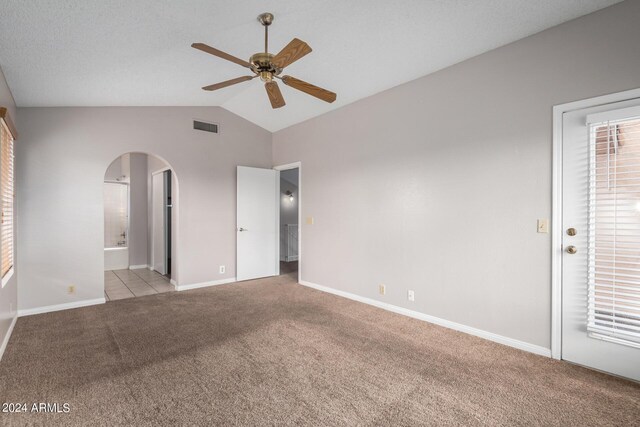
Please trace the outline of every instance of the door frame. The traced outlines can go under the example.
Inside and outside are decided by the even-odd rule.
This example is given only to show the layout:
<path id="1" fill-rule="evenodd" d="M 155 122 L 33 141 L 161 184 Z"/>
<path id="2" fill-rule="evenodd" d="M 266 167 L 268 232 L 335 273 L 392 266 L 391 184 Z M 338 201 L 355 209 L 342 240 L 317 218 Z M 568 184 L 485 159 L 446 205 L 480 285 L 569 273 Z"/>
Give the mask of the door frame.
<path id="1" fill-rule="evenodd" d="M 151 251 L 151 262 L 149 266 L 149 270 L 154 270 L 155 260 L 155 251 L 154 249 L 155 237 L 153 232 L 154 228 L 154 217 L 152 213 L 151 216 L 150 239 L 151 243 L 150 247 Z M 150 173 L 152 178 L 150 182 L 152 187 L 151 194 L 153 194 L 153 176 L 159 174 L 163 174 L 167 171 L 171 171 L 173 177 L 174 172 L 171 167 L 167 166 Z M 171 281 L 174 281 L 174 272 L 169 268 Z M 151 209 L 153 209 L 153 195 L 151 201 Z M 174 206 L 173 193 L 172 195 L 172 206 Z M 174 213 L 172 207 L 172 216 Z M 172 240 L 172 246 L 174 243 Z M 164 180 L 163 185 L 164 187 Z"/>
<path id="2" fill-rule="evenodd" d="M 299 161 L 272 167 L 278 172 L 292 169 L 298 169 L 298 283 L 301 283 L 302 279 L 301 273 L 302 269 L 303 254 L 302 253 L 302 211 L 302 161 Z M 280 272 L 280 228 L 279 224 L 280 218 L 280 194 L 278 194 L 277 210 L 278 228 L 278 238 L 276 244 L 277 265 L 278 275 Z M 278 188 L 279 186 L 279 179 L 278 181 Z"/>
<path id="3" fill-rule="evenodd" d="M 625 101 L 640 99 L 640 88 L 596 97 L 553 106 L 552 178 L 552 210 L 551 233 L 551 338 L 551 357 L 555 359 L 562 359 L 562 263 L 563 255 L 562 240 L 563 236 L 562 223 L 562 203 L 563 199 L 562 190 L 563 183 L 562 179 L 563 167 L 562 151 L 563 147 L 563 115 L 568 112 Z"/>

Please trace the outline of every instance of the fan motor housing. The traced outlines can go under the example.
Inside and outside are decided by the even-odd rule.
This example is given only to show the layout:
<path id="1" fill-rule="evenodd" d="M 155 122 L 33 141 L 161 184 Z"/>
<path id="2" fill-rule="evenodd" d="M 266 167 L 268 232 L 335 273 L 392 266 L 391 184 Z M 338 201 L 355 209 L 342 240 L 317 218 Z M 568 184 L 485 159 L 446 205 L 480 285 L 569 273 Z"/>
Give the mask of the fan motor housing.
<path id="1" fill-rule="evenodd" d="M 282 72 L 282 68 L 279 68 L 273 65 L 271 61 L 274 55 L 269 53 L 261 52 L 262 53 L 257 53 L 251 56 L 249 61 L 252 65 L 251 69 L 257 74 L 264 75 L 261 73 L 269 73 L 273 75 L 278 75 Z"/>

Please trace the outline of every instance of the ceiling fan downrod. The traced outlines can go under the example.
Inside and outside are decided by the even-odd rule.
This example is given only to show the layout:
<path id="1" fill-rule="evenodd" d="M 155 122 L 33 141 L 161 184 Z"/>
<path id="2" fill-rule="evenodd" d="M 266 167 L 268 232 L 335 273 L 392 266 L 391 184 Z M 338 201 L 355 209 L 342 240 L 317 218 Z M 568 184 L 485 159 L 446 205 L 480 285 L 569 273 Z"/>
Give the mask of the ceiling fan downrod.
<path id="1" fill-rule="evenodd" d="M 264 13 L 260 15 L 259 15 L 257 19 L 265 28 L 265 54 L 268 54 L 268 28 L 272 23 L 274 19 L 274 18 L 273 14 L 269 13 Z"/>

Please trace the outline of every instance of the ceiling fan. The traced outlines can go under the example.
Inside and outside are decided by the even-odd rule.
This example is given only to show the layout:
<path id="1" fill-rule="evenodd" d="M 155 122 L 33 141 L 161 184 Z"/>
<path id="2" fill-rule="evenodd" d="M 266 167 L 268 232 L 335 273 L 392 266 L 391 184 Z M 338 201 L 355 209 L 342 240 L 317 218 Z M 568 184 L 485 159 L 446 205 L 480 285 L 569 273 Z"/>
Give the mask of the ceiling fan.
<path id="1" fill-rule="evenodd" d="M 251 56 L 248 62 L 233 56 L 202 43 L 193 43 L 192 47 L 250 69 L 256 75 L 240 77 L 203 87 L 204 90 L 213 91 L 259 77 L 265 84 L 265 88 L 273 109 L 284 107 L 285 102 L 279 87 L 275 79 L 279 79 L 286 85 L 306 93 L 324 101 L 331 103 L 336 100 L 336 94 L 288 75 L 280 76 L 284 68 L 311 52 L 313 50 L 303 41 L 295 38 L 278 53 L 274 55 L 268 52 L 268 28 L 272 23 L 275 17 L 270 13 L 264 13 L 258 16 L 258 21 L 265 27 L 265 47 L 264 52 L 257 53 Z"/>

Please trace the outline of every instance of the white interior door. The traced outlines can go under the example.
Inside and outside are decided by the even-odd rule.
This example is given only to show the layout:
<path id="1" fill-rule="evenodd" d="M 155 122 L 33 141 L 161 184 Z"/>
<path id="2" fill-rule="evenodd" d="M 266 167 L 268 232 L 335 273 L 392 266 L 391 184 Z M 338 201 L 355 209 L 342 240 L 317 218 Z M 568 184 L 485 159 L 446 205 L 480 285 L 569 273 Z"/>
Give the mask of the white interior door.
<path id="1" fill-rule="evenodd" d="M 165 275 L 166 273 L 166 257 L 165 250 L 166 246 L 165 237 L 165 200 L 164 177 L 164 172 L 152 174 L 152 253 L 153 269 L 159 273 Z"/>
<path id="2" fill-rule="evenodd" d="M 601 106 L 565 113 L 563 117 L 563 197 L 562 322 L 562 358 L 575 363 L 640 381 L 640 109 L 627 109 L 639 105 L 639 100 Z"/>
<path id="3" fill-rule="evenodd" d="M 278 275 L 278 256 L 277 252 L 279 221 L 277 214 L 278 206 L 279 176 L 276 170 L 238 166 L 237 171 L 237 268 L 236 277 L 238 281 Z"/>

